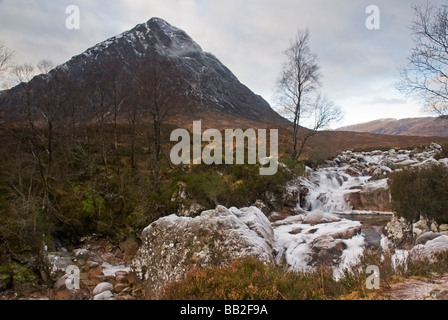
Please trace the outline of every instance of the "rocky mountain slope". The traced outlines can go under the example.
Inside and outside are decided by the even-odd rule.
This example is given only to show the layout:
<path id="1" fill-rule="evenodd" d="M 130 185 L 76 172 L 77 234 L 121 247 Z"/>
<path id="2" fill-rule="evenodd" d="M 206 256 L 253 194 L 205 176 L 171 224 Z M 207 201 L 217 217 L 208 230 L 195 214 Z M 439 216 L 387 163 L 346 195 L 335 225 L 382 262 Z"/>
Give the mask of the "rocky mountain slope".
<path id="1" fill-rule="evenodd" d="M 175 94 L 177 99 L 171 108 L 179 109 L 176 113 L 180 115 L 177 119 L 187 123 L 192 120 L 211 119 L 215 122 L 220 120 L 230 122 L 253 122 L 264 124 L 287 124 L 286 120 L 279 116 L 262 97 L 255 94 L 238 80 L 236 76 L 213 55 L 204 51 L 187 33 L 158 18 L 153 18 L 132 29 L 98 44 L 52 70 L 49 74 L 36 76 L 29 83 L 27 92 L 42 94 L 44 87 L 57 87 L 64 80 L 68 84 L 61 87 L 61 92 L 72 90 L 71 86 L 78 83 L 81 91 L 73 103 L 77 106 L 86 102 L 79 97 L 85 97 L 93 86 L 102 86 L 97 83 L 103 79 L 118 78 L 118 84 L 114 87 L 101 87 L 101 92 L 107 99 L 107 93 L 116 89 L 129 91 L 131 96 L 136 96 L 134 80 L 146 62 L 168 64 L 171 69 L 169 75 L 163 74 L 162 77 L 170 77 L 177 85 Z M 0 106 L 0 121 L 12 121 L 11 117 L 16 114 L 24 95 L 23 86 L 19 85 L 1 94 L 4 106 Z M 124 112 L 134 101 L 128 97 L 120 106 L 120 110 Z M 103 111 L 105 115 L 111 112 L 110 107 Z M 38 102 L 34 108 L 42 108 Z M 165 91 L 172 88 L 164 88 Z"/>
<path id="2" fill-rule="evenodd" d="M 419 117 L 421 118 L 391 119 L 381 119 L 359 124 L 338 128 L 337 131 L 369 132 L 369 133 L 393 135 L 418 136 L 433 136 L 448 137 L 448 119 L 443 117 Z"/>

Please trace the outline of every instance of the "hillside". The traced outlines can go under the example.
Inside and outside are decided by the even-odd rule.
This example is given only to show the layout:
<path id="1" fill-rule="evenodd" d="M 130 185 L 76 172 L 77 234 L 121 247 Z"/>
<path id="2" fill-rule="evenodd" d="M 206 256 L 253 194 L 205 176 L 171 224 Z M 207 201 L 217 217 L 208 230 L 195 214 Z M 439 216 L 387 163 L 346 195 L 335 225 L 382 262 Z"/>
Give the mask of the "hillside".
<path id="1" fill-rule="evenodd" d="M 365 132 L 380 134 L 393 135 L 422 136 L 439 136 L 448 137 L 448 119 L 440 117 L 419 117 L 421 118 L 391 119 L 381 119 L 359 124 L 338 128 L 337 131 L 342 131 Z"/>

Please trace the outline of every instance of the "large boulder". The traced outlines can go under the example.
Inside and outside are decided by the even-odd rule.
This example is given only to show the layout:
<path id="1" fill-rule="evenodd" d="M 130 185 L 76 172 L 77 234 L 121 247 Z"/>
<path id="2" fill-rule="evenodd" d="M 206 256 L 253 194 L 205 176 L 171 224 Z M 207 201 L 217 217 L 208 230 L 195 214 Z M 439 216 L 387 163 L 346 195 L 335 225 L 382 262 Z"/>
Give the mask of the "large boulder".
<path id="1" fill-rule="evenodd" d="M 443 235 L 448 235 L 448 232 L 444 232 L 438 233 L 440 232 L 427 231 L 429 232 L 424 233 L 417 238 L 415 242 L 415 245 L 425 244 L 429 241 L 439 237 Z"/>
<path id="2" fill-rule="evenodd" d="M 424 244 L 420 244 L 413 247 L 410 251 L 411 258 L 415 260 L 417 259 L 430 258 L 434 258 L 434 255 L 438 253 L 448 251 L 448 235 L 442 235 L 440 236 L 428 241 Z"/>
<path id="3" fill-rule="evenodd" d="M 386 183 L 384 183 L 377 186 L 371 186 L 363 187 L 361 191 L 356 191 L 348 193 L 344 195 L 344 200 L 351 205 L 352 209 L 355 210 L 370 211 L 391 212 L 390 193 Z"/>
<path id="4" fill-rule="evenodd" d="M 343 252 L 347 247 L 343 240 L 339 239 L 336 239 L 329 235 L 323 235 L 318 237 L 311 242 L 312 258 L 313 263 L 318 266 L 321 265 L 325 266 L 329 266 L 334 265 L 338 263 Z"/>
<path id="5" fill-rule="evenodd" d="M 159 219 L 143 230 L 142 235 L 142 244 L 131 264 L 131 269 L 137 278 L 143 282 L 147 297 L 157 298 L 167 284 L 182 279 L 188 271 L 196 267 L 218 266 L 227 265 L 238 257 L 251 256 L 267 262 L 273 262 L 273 250 L 274 234 L 270 222 L 258 208 L 253 207 L 238 209 L 233 207 L 229 209 L 219 205 L 216 209 L 205 211 L 199 216 L 194 218 L 172 215 Z"/>

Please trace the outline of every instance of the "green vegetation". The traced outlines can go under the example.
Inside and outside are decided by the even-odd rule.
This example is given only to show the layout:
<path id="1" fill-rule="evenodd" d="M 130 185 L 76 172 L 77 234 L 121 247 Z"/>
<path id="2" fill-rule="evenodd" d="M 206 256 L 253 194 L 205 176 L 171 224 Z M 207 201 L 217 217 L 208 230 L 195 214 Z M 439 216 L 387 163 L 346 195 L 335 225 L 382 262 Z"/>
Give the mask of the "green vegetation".
<path id="1" fill-rule="evenodd" d="M 281 203 L 272 203 L 273 198 L 280 198 L 287 182 L 305 171 L 301 162 L 283 159 L 287 166 L 280 166 L 276 175 L 260 177 L 258 165 L 194 165 L 173 167 L 167 156 L 173 144 L 167 142 L 172 128 L 165 126 L 162 131 L 162 145 L 160 160 L 155 161 L 149 150 L 148 124 L 142 123 L 131 128 L 123 123 L 116 128 L 111 124 L 96 124 L 75 127 L 66 132 L 64 128 L 53 129 L 52 140 L 51 160 L 47 151 L 48 136 L 44 129 L 21 127 L 2 128 L 0 158 L 2 164 L 0 175 L 0 255 L 31 252 L 38 255 L 44 241 L 50 251 L 54 249 L 51 235 L 58 237 L 66 247 L 74 246 L 80 237 L 94 233 L 104 236 L 117 243 L 130 238 L 136 238 L 144 227 L 159 218 L 176 212 L 183 199 L 175 197 L 183 184 L 188 200 L 209 209 L 219 204 L 227 206 L 250 206 L 258 199 L 263 200 L 272 207 Z"/>
<path id="2" fill-rule="evenodd" d="M 278 171 L 275 175 L 267 176 L 263 176 L 259 175 L 259 167 L 255 165 L 221 165 L 207 166 L 203 165 L 193 166 L 187 173 L 181 173 L 176 177 L 177 181 L 186 183 L 186 190 L 189 196 L 200 204 L 208 208 L 213 208 L 219 204 L 226 206 L 235 206 L 239 207 L 252 205 L 258 199 L 264 201 L 269 205 L 271 195 L 278 199 L 283 193 L 286 183 L 299 175 L 304 174 L 304 166 L 297 161 L 289 160 L 285 160 L 286 166 L 279 166 Z"/>
<path id="3" fill-rule="evenodd" d="M 13 287 L 15 290 L 19 290 L 22 292 L 30 292 L 38 286 L 37 277 L 32 270 L 21 264 L 17 262 L 12 261 L 0 265 L 0 291 Z"/>
<path id="4" fill-rule="evenodd" d="M 440 224 L 444 223 L 448 223 L 448 168 L 443 165 L 434 165 L 428 168 L 421 167 L 395 172 L 390 176 L 389 182 L 392 201 L 392 207 L 398 216 L 404 218 L 410 222 L 416 222 L 423 216 L 429 219 L 433 219 Z"/>

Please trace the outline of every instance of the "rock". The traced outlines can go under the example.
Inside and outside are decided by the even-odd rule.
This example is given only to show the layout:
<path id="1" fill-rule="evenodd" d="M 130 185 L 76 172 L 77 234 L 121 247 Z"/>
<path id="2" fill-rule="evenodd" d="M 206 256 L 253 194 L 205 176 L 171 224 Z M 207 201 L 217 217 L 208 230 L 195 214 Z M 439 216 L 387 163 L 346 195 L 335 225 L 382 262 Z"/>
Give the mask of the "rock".
<path id="1" fill-rule="evenodd" d="M 59 279 L 60 275 L 65 273 L 66 268 L 71 265 L 75 264 L 70 253 L 66 252 L 62 253 L 58 252 L 53 252 L 55 253 L 48 253 L 47 256 L 47 263 L 50 267 L 50 275 L 53 280 L 55 280 Z"/>
<path id="2" fill-rule="evenodd" d="M 438 151 L 441 151 L 442 149 L 442 147 L 438 144 L 434 142 L 433 141 L 430 145 L 430 149 Z"/>
<path id="3" fill-rule="evenodd" d="M 342 254 L 343 250 L 347 248 L 346 244 L 342 240 L 336 239 L 328 235 L 323 235 L 313 240 L 311 244 L 311 248 L 314 253 L 312 260 L 318 265 L 330 266 L 339 262 L 340 258 Z"/>
<path id="4" fill-rule="evenodd" d="M 270 212 L 270 208 L 262 201 L 258 199 L 257 199 L 253 205 L 254 206 L 261 210 L 265 215 L 268 215 Z"/>
<path id="5" fill-rule="evenodd" d="M 426 232 L 417 237 L 415 243 L 417 245 L 422 244 L 426 244 L 427 241 L 432 240 L 442 235 L 440 233 L 436 233 L 432 231 L 427 231 L 429 232 Z"/>
<path id="6" fill-rule="evenodd" d="M 122 283 L 121 283 L 119 283 L 114 286 L 114 292 L 119 293 L 120 293 L 126 288 L 130 285 Z"/>
<path id="7" fill-rule="evenodd" d="M 283 206 L 282 201 L 283 203 L 283 199 L 277 199 L 281 197 L 277 197 L 273 192 L 269 191 L 265 191 L 264 194 L 264 201 L 269 207 L 274 209 L 275 210 L 281 210 Z"/>
<path id="8" fill-rule="evenodd" d="M 301 228 L 294 228 L 293 230 L 289 231 L 290 232 L 288 233 L 293 235 L 301 233 L 303 229 Z"/>
<path id="9" fill-rule="evenodd" d="M 391 211 L 390 193 L 388 187 L 384 183 L 379 186 L 375 186 L 364 187 L 359 193 L 359 201 L 353 207 L 354 210 L 372 211 L 387 212 Z"/>
<path id="10" fill-rule="evenodd" d="M 302 185 L 300 187 L 300 192 L 299 199 L 300 207 L 302 208 L 306 207 L 306 205 L 307 199 L 306 199 L 308 194 L 309 194 L 310 189 Z"/>
<path id="11" fill-rule="evenodd" d="M 414 239 L 416 239 L 421 235 L 429 231 L 431 231 L 428 220 L 424 217 L 423 216 L 420 220 L 412 225 L 413 235 Z"/>
<path id="12" fill-rule="evenodd" d="M 80 248 L 81 249 L 77 249 L 73 250 L 73 253 L 75 257 L 79 259 L 83 259 L 88 260 L 90 256 L 90 251 L 86 249 Z"/>
<path id="13" fill-rule="evenodd" d="M 382 160 L 379 164 L 380 164 L 380 166 L 384 167 L 388 167 L 389 169 L 394 170 L 395 168 L 395 164 L 392 160 L 388 159 L 386 159 Z"/>
<path id="14" fill-rule="evenodd" d="M 398 218 L 394 215 L 385 227 L 384 229 L 386 233 L 387 238 L 395 245 L 399 247 L 402 246 L 406 246 L 412 243 L 412 236 L 410 232 L 412 225 L 403 218 Z"/>
<path id="15" fill-rule="evenodd" d="M 357 226 L 353 226 L 343 230 L 329 234 L 327 234 L 335 239 L 349 239 L 353 237 L 361 232 L 361 225 Z"/>
<path id="16" fill-rule="evenodd" d="M 59 291 L 65 289 L 66 289 L 66 280 L 67 280 L 69 275 L 66 274 L 62 276 L 54 283 L 53 288 L 54 290 Z"/>
<path id="17" fill-rule="evenodd" d="M 448 231 L 448 224 L 442 224 L 440 225 L 439 226 L 439 230 L 440 232 L 447 231 Z"/>
<path id="18" fill-rule="evenodd" d="M 433 258 L 434 254 L 441 252 L 448 251 L 448 235 L 442 235 L 434 239 L 427 241 L 424 245 L 420 244 L 415 246 L 410 250 L 410 254 L 413 260 L 414 259 Z"/>
<path id="19" fill-rule="evenodd" d="M 316 211 L 308 212 L 303 221 L 303 223 L 314 225 L 323 223 L 336 222 L 341 220 L 340 218 L 333 214 L 321 211 L 322 210 L 314 210 Z"/>
<path id="20" fill-rule="evenodd" d="M 381 166 L 377 167 L 374 167 L 372 172 L 371 175 L 370 181 L 372 181 L 384 179 L 393 171 L 392 169 L 386 166 Z"/>
<path id="21" fill-rule="evenodd" d="M 358 192 L 351 192 L 344 194 L 344 201 L 348 203 L 354 211 L 355 210 L 363 210 L 364 207 L 362 203 L 361 198 L 360 191 L 356 191 Z"/>
<path id="22" fill-rule="evenodd" d="M 94 289 L 92 293 L 94 294 L 92 295 L 97 295 L 101 293 L 106 291 L 110 291 L 113 290 L 114 286 L 111 283 L 107 282 L 101 282 L 103 283 L 99 283 Z"/>
<path id="23" fill-rule="evenodd" d="M 124 276 L 121 275 L 117 276 L 116 277 L 116 283 L 120 283 L 125 284 L 129 283 L 128 276 Z"/>
<path id="24" fill-rule="evenodd" d="M 418 166 L 425 168 L 430 168 L 435 165 L 437 165 L 440 163 L 432 157 L 420 163 Z"/>
<path id="25" fill-rule="evenodd" d="M 132 262 L 131 269 L 136 276 L 142 281 L 147 289 L 146 295 L 150 297 L 158 297 L 163 287 L 171 282 L 182 279 L 189 270 L 195 267 L 218 266 L 226 265 L 239 257 L 252 256 L 266 262 L 275 261 L 272 254 L 273 250 L 274 236 L 272 227 L 266 216 L 257 207 L 252 207 L 239 209 L 235 208 L 228 209 L 219 205 L 216 209 L 202 212 L 200 216 L 194 218 L 182 217 L 172 215 L 159 219 L 143 230 L 142 235 L 142 245 Z"/>
<path id="26" fill-rule="evenodd" d="M 431 299 L 436 300 L 448 300 L 448 289 L 439 289 L 439 288 L 431 291 L 430 295 Z"/>
<path id="27" fill-rule="evenodd" d="M 448 158 L 442 158 L 444 159 L 439 159 L 439 161 L 438 161 L 440 164 L 446 166 L 444 167 L 448 167 Z"/>
<path id="28" fill-rule="evenodd" d="M 111 291 L 107 290 L 95 295 L 93 298 L 93 300 L 115 300 L 113 293 Z"/>
<path id="29" fill-rule="evenodd" d="M 284 206 L 291 207 L 293 208 L 296 207 L 300 200 L 299 196 L 300 194 L 300 189 L 294 186 L 292 187 L 287 187 L 283 195 L 283 202 Z"/>
<path id="30" fill-rule="evenodd" d="M 119 270 L 115 272 L 115 277 L 127 277 L 129 273 L 127 272 L 129 271 L 123 270 Z M 118 279 L 117 280 L 118 282 Z"/>
<path id="31" fill-rule="evenodd" d="M 344 171 L 348 174 L 353 177 L 357 177 L 361 175 L 360 171 L 357 169 L 353 167 L 349 167 Z"/>

